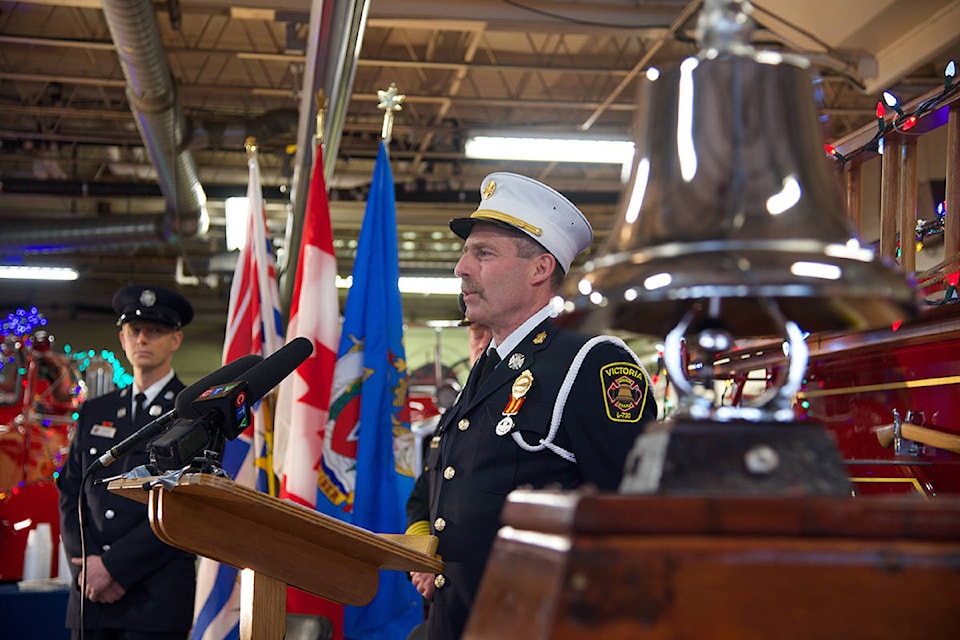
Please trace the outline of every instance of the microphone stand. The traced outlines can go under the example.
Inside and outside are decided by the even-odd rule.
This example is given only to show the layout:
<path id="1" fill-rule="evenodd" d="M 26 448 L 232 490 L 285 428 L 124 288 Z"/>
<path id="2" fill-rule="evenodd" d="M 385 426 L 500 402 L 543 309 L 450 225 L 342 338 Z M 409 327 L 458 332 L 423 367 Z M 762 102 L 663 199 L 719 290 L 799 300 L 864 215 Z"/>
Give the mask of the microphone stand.
<path id="1" fill-rule="evenodd" d="M 189 464 L 179 469 L 167 471 L 161 476 L 144 483 L 143 487 L 147 492 L 154 486 L 158 484 L 169 490 L 173 490 L 185 473 L 205 473 L 224 478 L 231 479 L 229 475 L 222 467 L 222 452 L 225 446 L 225 437 L 219 429 L 213 429 L 208 442 L 201 454 L 194 457 Z M 151 449 L 151 457 L 156 453 Z"/>

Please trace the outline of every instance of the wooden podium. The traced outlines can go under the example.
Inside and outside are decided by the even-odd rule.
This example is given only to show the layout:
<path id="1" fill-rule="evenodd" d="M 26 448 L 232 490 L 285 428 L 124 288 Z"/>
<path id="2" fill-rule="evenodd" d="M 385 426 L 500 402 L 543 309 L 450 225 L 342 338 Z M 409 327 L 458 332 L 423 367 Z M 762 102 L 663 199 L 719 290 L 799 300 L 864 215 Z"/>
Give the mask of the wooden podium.
<path id="1" fill-rule="evenodd" d="M 754 640 L 893 639 L 956 640 L 960 635 L 960 497 L 919 498 L 771 497 L 714 497 L 513 491 L 504 508 L 502 522 L 463 640 L 578 640 L 588 638 L 611 640 Z"/>
<path id="2" fill-rule="evenodd" d="M 380 570 L 440 572 L 444 564 L 435 554 L 438 540 L 433 536 L 415 536 L 376 534 L 298 505 L 275 498 L 221 477 L 198 473 L 182 475 L 174 485 L 155 482 L 158 478 L 114 480 L 108 486 L 111 491 L 147 504 L 151 526 L 158 538 L 171 545 L 244 570 L 241 595 L 241 639 L 282 639 L 285 631 L 286 586 L 290 585 L 324 598 L 348 605 L 359 606 L 370 602 L 377 592 Z"/>

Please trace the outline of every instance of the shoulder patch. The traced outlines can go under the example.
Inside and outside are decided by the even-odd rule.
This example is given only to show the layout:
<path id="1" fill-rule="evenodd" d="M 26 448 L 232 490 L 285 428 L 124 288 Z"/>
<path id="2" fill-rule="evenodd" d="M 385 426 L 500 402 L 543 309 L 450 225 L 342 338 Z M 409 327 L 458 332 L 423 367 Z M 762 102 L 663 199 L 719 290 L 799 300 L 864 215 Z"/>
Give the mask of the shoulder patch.
<path id="1" fill-rule="evenodd" d="M 608 418 L 615 422 L 635 423 L 640 420 L 646 403 L 649 386 L 643 370 L 634 363 L 626 362 L 617 362 L 606 365 L 600 369 L 601 383 L 604 395 L 604 404 L 606 408 Z"/>

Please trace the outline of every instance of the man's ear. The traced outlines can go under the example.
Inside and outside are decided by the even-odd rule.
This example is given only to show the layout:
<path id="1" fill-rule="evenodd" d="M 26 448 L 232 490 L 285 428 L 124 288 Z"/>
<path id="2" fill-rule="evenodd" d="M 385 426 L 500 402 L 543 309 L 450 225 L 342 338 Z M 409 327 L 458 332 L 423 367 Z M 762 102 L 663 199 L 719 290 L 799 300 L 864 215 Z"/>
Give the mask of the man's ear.
<path id="1" fill-rule="evenodd" d="M 181 330 L 176 330 L 173 335 L 174 346 L 174 350 L 177 350 L 181 346 L 183 338 L 183 334 Z"/>
<path id="2" fill-rule="evenodd" d="M 551 254 L 545 252 L 536 257 L 533 263 L 534 267 L 532 273 L 533 285 L 539 285 L 550 279 L 554 271 L 558 266 L 555 257 Z"/>

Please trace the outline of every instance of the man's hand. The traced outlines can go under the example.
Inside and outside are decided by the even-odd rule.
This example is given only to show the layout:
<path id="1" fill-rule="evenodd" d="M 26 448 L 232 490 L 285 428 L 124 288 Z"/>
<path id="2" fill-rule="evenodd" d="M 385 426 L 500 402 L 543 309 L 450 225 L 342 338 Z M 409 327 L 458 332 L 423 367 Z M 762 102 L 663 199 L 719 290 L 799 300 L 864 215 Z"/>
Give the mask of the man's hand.
<path id="1" fill-rule="evenodd" d="M 126 594 L 124 588 L 114 580 L 98 555 L 89 555 L 86 561 L 86 597 L 93 602 L 106 603 L 115 603 Z M 82 558 L 71 558 L 71 563 L 83 567 L 83 562 Z M 78 585 L 83 586 L 84 573 L 82 569 L 78 579 Z"/>
<path id="2" fill-rule="evenodd" d="M 435 574 L 423 572 L 410 572 L 411 581 L 421 595 L 427 599 L 431 599 L 435 589 Z"/>

